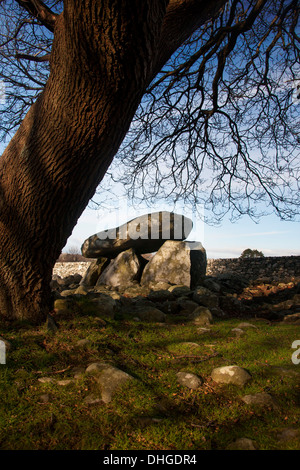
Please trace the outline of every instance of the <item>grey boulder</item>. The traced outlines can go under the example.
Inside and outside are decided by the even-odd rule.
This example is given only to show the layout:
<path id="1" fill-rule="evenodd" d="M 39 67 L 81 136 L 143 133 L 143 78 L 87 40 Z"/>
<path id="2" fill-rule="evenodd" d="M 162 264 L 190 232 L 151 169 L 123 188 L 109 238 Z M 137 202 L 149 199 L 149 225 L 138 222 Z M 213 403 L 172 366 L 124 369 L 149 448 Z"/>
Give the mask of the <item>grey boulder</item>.
<path id="1" fill-rule="evenodd" d="M 138 280 L 142 269 L 142 262 L 140 258 L 136 254 L 133 249 L 129 249 L 119 254 L 115 259 L 111 260 L 110 264 L 107 266 L 98 279 L 96 285 L 100 285 L 103 284 L 107 286 L 117 287 L 120 286 L 129 286 L 133 281 Z"/>
<path id="2" fill-rule="evenodd" d="M 150 287 L 158 282 L 165 282 L 178 285 L 186 286 L 190 288 L 194 287 L 204 279 L 206 273 L 207 259 L 205 250 L 200 242 L 186 242 L 182 241 L 168 240 L 161 247 L 145 267 L 142 275 L 141 282 L 142 285 L 149 285 Z"/>
<path id="3" fill-rule="evenodd" d="M 166 211 L 161 211 L 154 213 L 144 215 L 131 220 L 120 226 L 115 228 L 106 230 L 93 235 L 85 240 L 81 248 L 83 256 L 90 258 L 96 258 L 101 257 L 114 258 L 121 252 L 129 249 L 134 248 L 137 253 L 151 253 L 157 251 L 163 244 L 167 240 L 182 240 L 186 239 L 191 231 L 193 225 L 191 219 L 179 214 Z"/>

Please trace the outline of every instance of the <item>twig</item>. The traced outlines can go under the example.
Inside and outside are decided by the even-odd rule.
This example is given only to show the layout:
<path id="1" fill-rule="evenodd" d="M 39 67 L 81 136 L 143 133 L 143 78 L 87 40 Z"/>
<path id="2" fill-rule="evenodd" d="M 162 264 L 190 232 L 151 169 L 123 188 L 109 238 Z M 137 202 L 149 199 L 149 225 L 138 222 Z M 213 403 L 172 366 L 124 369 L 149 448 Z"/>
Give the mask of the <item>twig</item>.
<path id="1" fill-rule="evenodd" d="M 69 366 L 67 368 L 57 371 L 53 371 L 47 373 L 49 374 L 57 374 L 62 373 L 70 369 L 71 366 Z M 45 372 L 41 371 L 36 372 L 42 374 Z"/>

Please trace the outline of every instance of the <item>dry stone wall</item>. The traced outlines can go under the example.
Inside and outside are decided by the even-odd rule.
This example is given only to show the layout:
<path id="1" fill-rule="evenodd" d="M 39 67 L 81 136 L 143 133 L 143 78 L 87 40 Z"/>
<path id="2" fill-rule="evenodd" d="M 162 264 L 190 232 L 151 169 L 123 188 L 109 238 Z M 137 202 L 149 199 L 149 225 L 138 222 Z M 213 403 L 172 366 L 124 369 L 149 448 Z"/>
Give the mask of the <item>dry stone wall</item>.
<path id="1" fill-rule="evenodd" d="M 300 278 L 300 256 L 284 256 L 280 257 L 269 257 L 249 259 L 232 258 L 224 259 L 208 259 L 207 264 L 207 270 L 206 274 L 209 276 L 215 276 L 221 274 L 237 274 L 249 280 L 266 279 L 276 281 L 290 280 L 292 278 Z M 91 262 L 65 262 L 63 263 L 56 263 L 53 272 L 63 278 L 75 274 L 79 274 L 84 276 Z"/>
<path id="2" fill-rule="evenodd" d="M 62 278 L 64 278 L 70 275 L 79 274 L 82 276 L 85 274 L 90 264 L 93 260 L 91 258 L 91 261 L 87 262 L 57 262 L 54 267 L 53 271 L 53 275 L 57 275 L 61 277 Z"/>
<path id="3" fill-rule="evenodd" d="M 207 275 L 215 276 L 221 274 L 228 274 L 228 273 L 242 276 L 250 281 L 261 279 L 263 280 L 267 279 L 273 281 L 280 281 L 289 280 L 293 278 L 300 278 L 300 256 L 282 256 L 280 257 L 267 257 L 242 259 L 238 258 L 218 259 L 208 259 L 207 266 Z"/>

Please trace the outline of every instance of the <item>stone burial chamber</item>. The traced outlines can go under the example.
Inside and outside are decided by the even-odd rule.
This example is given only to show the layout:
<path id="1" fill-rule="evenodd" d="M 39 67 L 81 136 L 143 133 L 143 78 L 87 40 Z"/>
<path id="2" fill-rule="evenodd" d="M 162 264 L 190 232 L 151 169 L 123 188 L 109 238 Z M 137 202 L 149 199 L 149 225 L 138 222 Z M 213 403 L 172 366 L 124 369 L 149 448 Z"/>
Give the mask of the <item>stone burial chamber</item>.
<path id="1" fill-rule="evenodd" d="M 146 214 L 131 220 L 118 227 L 97 233 L 85 240 L 81 248 L 83 256 L 94 259 L 82 280 L 81 284 L 92 287 L 93 286 L 104 285 L 114 287 L 127 287 L 138 284 L 152 288 L 159 284 L 182 285 L 192 288 L 199 284 L 205 278 L 207 262 L 206 251 L 200 242 L 184 241 L 190 233 L 193 225 L 191 219 L 172 212 L 162 211 L 150 214 Z M 149 259 L 142 255 L 156 253 Z"/>

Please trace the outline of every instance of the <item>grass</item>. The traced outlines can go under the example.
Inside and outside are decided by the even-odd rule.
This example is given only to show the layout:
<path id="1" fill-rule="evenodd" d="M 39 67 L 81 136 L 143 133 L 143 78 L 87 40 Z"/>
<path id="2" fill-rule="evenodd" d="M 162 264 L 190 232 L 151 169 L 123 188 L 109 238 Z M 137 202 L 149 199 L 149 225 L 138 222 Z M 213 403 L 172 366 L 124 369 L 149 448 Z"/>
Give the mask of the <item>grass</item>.
<path id="1" fill-rule="evenodd" d="M 291 360 L 293 340 L 300 339 L 300 325 L 267 322 L 262 320 L 247 320 L 258 327 L 245 329 L 245 334 L 238 339 L 232 331 L 243 319 L 216 320 L 208 332 L 201 331 L 197 326 L 178 316 L 169 316 L 164 324 L 136 322 L 128 315 L 120 315 L 114 320 L 106 320 L 106 325 L 87 310 L 85 315 L 62 319 L 58 331 L 54 334 L 49 332 L 45 326 L 35 327 L 28 325 L 7 325 L 0 332 L 14 346 L 8 351 L 6 364 L 0 365 L 0 449 L 6 450 L 194 450 L 225 449 L 235 439 L 242 437 L 253 439 L 260 450 L 299 449 L 299 438 L 281 442 L 277 435 L 286 428 L 300 428 L 300 376 L 279 372 L 274 365 L 300 373 L 300 365 L 294 365 Z M 83 373 L 77 380 L 63 387 L 56 381 L 74 377 L 74 368 L 84 370 L 91 362 L 106 361 L 135 377 L 135 381 L 128 382 L 119 389 L 110 403 L 86 404 L 85 397 L 101 397 L 100 392 L 92 378 Z M 210 377 L 213 368 L 234 363 L 250 371 L 253 379 L 242 389 L 232 385 L 215 384 Z M 277 403 L 277 408 L 248 406 L 241 399 L 245 394 L 269 392 Z M 203 385 L 194 391 L 178 384 L 176 374 L 179 370 L 191 372 L 203 377 Z M 41 383 L 38 379 L 46 376 L 54 379 L 53 383 Z M 89 343 L 83 347 L 76 346 L 80 339 L 88 339 Z"/>

